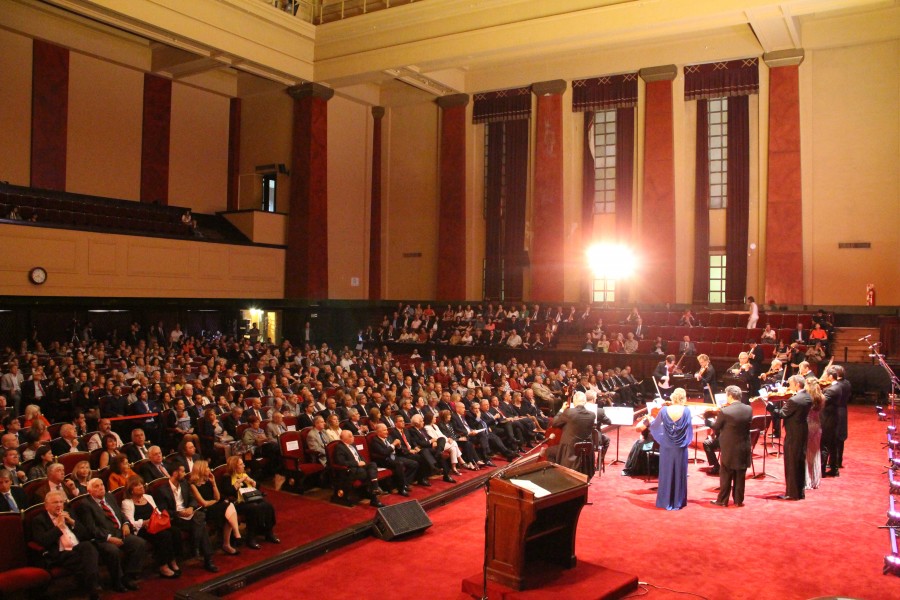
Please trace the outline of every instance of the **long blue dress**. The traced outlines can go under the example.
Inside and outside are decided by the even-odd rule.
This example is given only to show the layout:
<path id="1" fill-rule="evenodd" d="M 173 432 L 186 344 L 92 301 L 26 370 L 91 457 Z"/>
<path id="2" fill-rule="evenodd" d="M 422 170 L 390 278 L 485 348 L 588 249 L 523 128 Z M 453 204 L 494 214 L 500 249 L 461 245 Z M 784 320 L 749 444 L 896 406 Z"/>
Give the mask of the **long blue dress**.
<path id="1" fill-rule="evenodd" d="M 670 418 L 666 409 L 661 410 L 658 417 L 651 424 L 650 429 L 654 438 L 660 444 L 658 488 L 656 506 L 670 510 L 678 510 L 687 505 L 687 483 L 688 447 L 693 437 L 691 412 L 686 406 L 679 421 L 674 421 Z"/>

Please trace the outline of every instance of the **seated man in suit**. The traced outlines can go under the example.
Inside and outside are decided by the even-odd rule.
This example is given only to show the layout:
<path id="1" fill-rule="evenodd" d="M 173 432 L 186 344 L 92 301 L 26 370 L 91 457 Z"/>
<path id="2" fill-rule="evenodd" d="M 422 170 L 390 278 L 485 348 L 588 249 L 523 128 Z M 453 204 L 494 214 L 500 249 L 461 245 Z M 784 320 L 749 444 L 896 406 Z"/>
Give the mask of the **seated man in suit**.
<path id="1" fill-rule="evenodd" d="M 66 423 L 60 429 L 60 437 L 50 443 L 54 456 L 58 456 L 70 452 L 82 451 L 85 448 L 80 444 L 74 424 Z"/>
<path id="2" fill-rule="evenodd" d="M 219 568 L 212 562 L 213 548 L 206 525 L 206 513 L 198 510 L 199 505 L 195 497 L 192 493 L 182 465 L 171 462 L 166 468 L 170 473 L 168 482 L 156 488 L 153 494 L 158 509 L 169 513 L 172 527 L 189 533 L 193 542 L 193 547 L 198 548 L 204 560 L 204 568 L 210 572 L 218 572 Z M 181 536 L 176 534 L 173 538 L 178 546 L 180 546 Z M 176 554 L 180 554 L 181 548 L 176 548 Z"/>
<path id="3" fill-rule="evenodd" d="M 808 344 L 810 340 L 809 335 L 804 329 L 803 325 L 800 321 L 796 324 L 796 328 L 791 334 L 789 340 L 791 343 Z"/>
<path id="4" fill-rule="evenodd" d="M 366 491 L 370 498 L 370 505 L 377 508 L 384 506 L 377 497 L 385 492 L 379 486 L 377 475 L 377 467 L 374 463 L 364 461 L 354 445 L 354 436 L 349 430 L 343 430 L 340 441 L 335 447 L 334 458 L 336 464 L 348 468 L 342 485 L 337 486 L 332 501 L 350 506 L 354 504 L 347 498 L 346 487 L 356 480 L 367 482 Z"/>
<path id="5" fill-rule="evenodd" d="M 98 551 L 111 576 L 113 589 L 120 592 L 140 589 L 136 581 L 140 576 L 148 542 L 133 532 L 118 503 L 112 495 L 107 493 L 102 480 L 96 477 L 88 482 L 88 492 L 91 496 L 78 505 L 78 516 L 92 536 Z"/>
<path id="6" fill-rule="evenodd" d="M 28 505 L 41 504 L 49 492 L 55 491 L 64 493 L 69 500 L 78 495 L 78 491 L 77 487 L 73 481 L 65 478 L 65 467 L 59 463 L 51 463 L 47 469 L 47 480 L 44 482 L 33 491 L 31 501 Z"/>
<path id="7" fill-rule="evenodd" d="M 401 442 L 395 446 L 396 453 L 400 456 L 416 462 L 418 466 L 416 470 L 417 475 L 416 484 L 426 487 L 430 487 L 431 485 L 428 479 L 436 463 L 432 455 L 420 448 L 418 444 L 413 444 L 407 434 L 406 421 L 403 416 L 399 415 L 395 419 L 395 427 L 389 430 L 389 438 L 392 444 L 397 441 Z"/>
<path id="8" fill-rule="evenodd" d="M 87 594 L 91 600 L 99 600 L 99 557 L 97 549 L 91 542 L 92 534 L 79 517 L 77 521 L 64 510 L 66 499 L 64 494 L 57 492 L 51 492 L 44 497 L 45 512 L 36 516 L 32 522 L 32 539 L 44 549 L 48 566 L 59 566 L 75 574 L 80 581 L 83 592 Z"/>
<path id="9" fill-rule="evenodd" d="M 518 454 L 507 447 L 499 436 L 491 430 L 487 421 L 481 411 L 480 404 L 477 400 L 470 403 L 470 409 L 466 417 L 467 423 L 483 448 L 484 455 L 489 458 L 494 452 L 499 452 L 507 461 L 511 461 L 518 457 Z"/>
<path id="10" fill-rule="evenodd" d="M 393 473 L 394 486 L 398 489 L 398 493 L 402 496 L 409 496 L 408 488 L 416 478 L 419 463 L 398 453 L 398 448 L 402 442 L 398 439 L 390 441 L 388 427 L 383 423 L 379 423 L 375 427 L 376 436 L 372 438 L 369 449 L 372 460 L 379 467 L 390 469 Z"/>
<path id="11" fill-rule="evenodd" d="M 162 449 L 158 446 L 151 446 L 149 450 L 149 461 L 142 466 L 139 473 L 145 481 L 149 482 L 161 478 L 171 476 L 163 460 Z"/>
<path id="12" fill-rule="evenodd" d="M 2 463 L 0 463 L 0 472 L 5 472 L 9 473 L 13 485 L 20 486 L 27 481 L 27 475 L 22 469 L 20 463 L 20 456 L 16 448 L 7 448 L 2 451 Z"/>
<path id="13" fill-rule="evenodd" d="M 12 482 L 10 473 L 4 470 L 0 470 L 0 512 L 8 512 L 21 513 L 28 505 L 26 496 L 22 488 L 18 486 L 12 486 Z"/>
<path id="14" fill-rule="evenodd" d="M 443 455 L 446 442 L 446 438 L 431 439 L 424 430 L 424 419 L 422 415 L 418 414 L 413 414 L 411 420 L 412 427 L 406 429 L 407 437 L 411 445 L 418 448 L 424 454 L 431 470 L 436 469 L 439 463 L 442 472 L 444 481 L 450 483 L 456 482 L 450 475 L 451 467 L 449 457 Z"/>
<path id="15" fill-rule="evenodd" d="M 322 465 L 327 465 L 327 459 L 326 448 L 330 440 L 325 431 L 325 422 L 324 418 L 320 416 L 316 416 L 313 421 L 313 429 L 308 433 L 306 441 L 308 450 L 313 454 Z"/>
<path id="16" fill-rule="evenodd" d="M 693 356 L 697 354 L 696 345 L 691 341 L 690 336 L 686 335 L 683 338 L 682 342 L 679 343 L 679 348 L 678 350 L 679 354 L 690 356 Z"/>
<path id="17" fill-rule="evenodd" d="M 149 457 L 149 447 L 147 446 L 145 433 L 143 429 L 137 428 L 132 431 L 131 438 L 131 445 L 125 445 L 124 448 L 125 452 L 129 459 L 129 461 L 133 463 Z"/>

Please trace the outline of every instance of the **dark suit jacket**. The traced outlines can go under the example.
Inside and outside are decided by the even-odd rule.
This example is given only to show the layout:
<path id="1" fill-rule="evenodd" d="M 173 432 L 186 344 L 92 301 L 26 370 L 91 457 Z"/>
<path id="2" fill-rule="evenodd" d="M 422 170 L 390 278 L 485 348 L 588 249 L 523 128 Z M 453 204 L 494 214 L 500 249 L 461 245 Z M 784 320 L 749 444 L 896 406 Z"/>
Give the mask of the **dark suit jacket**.
<path id="1" fill-rule="evenodd" d="M 152 494 L 157 504 L 157 507 L 160 511 L 167 510 L 171 518 L 176 518 L 176 505 L 174 496 L 170 484 L 166 483 L 158 487 Z M 187 477 L 180 484 L 183 499 L 185 507 L 190 507 L 197 508 L 199 505 L 191 492 Z"/>
<path id="2" fill-rule="evenodd" d="M 810 340 L 808 332 L 804 330 L 802 331 L 794 329 L 791 334 L 790 338 L 790 342 L 797 342 L 805 344 L 809 344 Z"/>
<path id="3" fill-rule="evenodd" d="M 74 451 L 86 451 L 86 445 L 84 441 L 79 441 L 76 448 L 72 449 L 67 441 L 62 438 L 57 438 L 51 442 L 50 447 L 54 456 L 59 456 L 66 453 Z"/>
<path id="4" fill-rule="evenodd" d="M 166 477 L 166 475 L 162 473 L 156 465 L 149 461 L 144 464 L 140 470 L 140 474 L 145 481 L 149 482 L 162 477 Z"/>
<path id="5" fill-rule="evenodd" d="M 548 458 L 556 463 L 579 471 L 583 466 L 575 452 L 575 443 L 592 440 L 592 432 L 595 420 L 595 414 L 583 406 L 574 406 L 553 418 L 553 427 L 562 427 L 562 435 L 558 446 L 549 448 Z"/>
<path id="6" fill-rule="evenodd" d="M 722 408 L 716 420 L 712 426 L 713 431 L 717 432 L 721 450 L 720 463 L 731 470 L 746 470 L 750 465 L 751 456 L 750 435 L 750 426 L 752 418 L 752 407 L 739 402 L 735 402 Z"/>
<path id="7" fill-rule="evenodd" d="M 369 453 L 371 458 L 379 467 L 388 468 L 394 468 L 394 457 L 399 451 L 392 446 L 390 438 L 383 440 L 377 436 L 373 436 L 369 448 Z"/>
<path id="8" fill-rule="evenodd" d="M 90 532 L 92 537 L 99 540 L 106 540 L 108 536 L 122 537 L 122 524 L 128 523 L 118 503 L 112 495 L 108 493 L 105 496 L 105 500 L 119 521 L 119 528 L 108 518 L 103 510 L 92 497 L 88 497 L 78 503 L 76 522 L 80 519 Z"/>
<path id="9" fill-rule="evenodd" d="M 122 449 L 123 449 L 128 457 L 130 462 L 134 463 L 145 458 L 141 454 L 137 447 L 132 443 L 124 444 Z M 149 447 L 145 445 L 145 451 L 147 451 Z"/>
<path id="10" fill-rule="evenodd" d="M 335 445 L 334 456 L 334 460 L 337 465 L 344 466 L 350 468 L 355 468 L 359 466 L 357 460 L 350 449 L 343 442 L 339 442 Z M 364 460 L 362 456 L 360 456 L 360 460 Z"/>
<path id="11" fill-rule="evenodd" d="M 12 486 L 10 492 L 20 512 L 25 510 L 28 506 L 25 494 L 22 487 Z M 4 495 L 0 495 L 0 512 L 10 512 L 11 508 Z"/>
<path id="12" fill-rule="evenodd" d="M 21 384 L 21 397 L 23 405 L 36 403 L 35 398 L 35 383 L 32 379 Z M 44 394 L 43 399 L 46 399 L 48 388 L 43 381 L 41 384 Z"/>
<path id="13" fill-rule="evenodd" d="M 47 551 L 49 562 L 54 563 L 59 557 L 59 539 L 61 535 L 61 531 L 54 525 L 48 513 L 44 511 L 33 519 L 32 524 L 32 539 Z M 80 542 L 86 542 L 92 539 L 92 535 L 89 529 L 77 517 L 73 517 L 76 523 L 70 528 L 73 532 Z"/>
<path id="14" fill-rule="evenodd" d="M 315 415 L 311 416 L 305 413 L 303 413 L 297 417 L 297 429 L 301 430 L 304 428 L 313 426 L 313 422 Z"/>
<path id="15" fill-rule="evenodd" d="M 457 436 L 464 437 L 469 435 L 465 425 L 468 425 L 461 416 L 454 412 L 451 416 L 451 420 L 450 423 L 453 429 Z M 473 429 L 472 428 L 469 424 L 469 429 Z"/>

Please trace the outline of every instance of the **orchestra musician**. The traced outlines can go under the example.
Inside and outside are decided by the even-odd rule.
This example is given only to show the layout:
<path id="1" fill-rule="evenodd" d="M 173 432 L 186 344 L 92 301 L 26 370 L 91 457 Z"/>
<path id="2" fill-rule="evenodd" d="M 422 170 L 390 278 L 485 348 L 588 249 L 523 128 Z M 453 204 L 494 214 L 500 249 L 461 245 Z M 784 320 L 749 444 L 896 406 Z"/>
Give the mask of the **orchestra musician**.
<path id="1" fill-rule="evenodd" d="M 714 399 L 716 380 L 716 375 L 715 370 L 708 355 L 704 354 L 700 354 L 697 358 L 701 368 L 694 374 L 695 379 L 702 385 L 704 393 L 704 401 L 710 403 L 714 403 Z"/>
<path id="2" fill-rule="evenodd" d="M 753 366 L 749 361 L 749 354 L 746 352 L 740 352 L 738 359 L 738 365 L 730 370 L 731 374 L 745 382 L 747 385 L 751 396 L 755 395 L 759 388 L 758 383 L 759 380 L 754 376 Z"/>
<path id="3" fill-rule="evenodd" d="M 760 374 L 759 378 L 761 382 L 761 386 L 772 389 L 782 383 L 785 377 L 785 371 L 782 362 L 776 358 L 771 361 L 769 370 L 765 373 Z"/>
<path id="4" fill-rule="evenodd" d="M 716 500 L 710 500 L 712 504 L 727 506 L 733 488 L 733 498 L 735 506 L 743 507 L 745 475 L 751 460 L 750 428 L 752 419 L 752 408 L 741 403 L 741 390 L 736 386 L 728 386 L 725 391 L 727 398 L 727 404 L 721 410 L 711 429 L 717 433 L 717 439 L 721 449 L 721 462 L 720 491 Z"/>
<path id="5" fill-rule="evenodd" d="M 660 394 L 663 399 L 667 399 L 671 394 L 673 387 L 671 380 L 672 376 L 677 372 L 676 365 L 675 356 L 670 354 L 666 356 L 665 360 L 658 363 L 652 375 L 656 381 L 659 388 Z"/>
<path id="6" fill-rule="evenodd" d="M 812 405 L 812 398 L 804 388 L 805 380 L 802 376 L 794 375 L 788 379 L 789 389 L 794 395 L 779 408 L 767 401 L 767 410 L 774 415 L 778 415 L 784 420 L 786 431 L 786 440 L 784 446 L 784 465 L 786 488 L 786 492 L 778 498 L 789 500 L 799 500 L 805 498 L 806 474 L 806 458 L 808 438 L 807 416 Z"/>

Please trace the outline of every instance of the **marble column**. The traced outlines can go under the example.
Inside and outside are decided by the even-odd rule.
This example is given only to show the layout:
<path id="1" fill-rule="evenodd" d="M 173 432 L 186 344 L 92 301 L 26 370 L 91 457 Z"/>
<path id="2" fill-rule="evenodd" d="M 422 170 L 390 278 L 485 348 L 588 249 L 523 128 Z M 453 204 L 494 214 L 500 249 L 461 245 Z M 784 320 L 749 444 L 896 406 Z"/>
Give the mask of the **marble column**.
<path id="1" fill-rule="evenodd" d="M 765 53 L 763 59 L 769 67 L 769 129 L 765 269 L 765 296 L 757 302 L 776 302 L 780 305 L 798 305 L 804 302 L 802 269 L 803 263 L 801 166 L 799 91 L 799 66 L 805 57 L 802 48 Z"/>
<path id="2" fill-rule="evenodd" d="M 382 122 L 385 112 L 384 106 L 373 106 L 371 110 L 373 118 L 373 135 L 370 218 L 369 267 L 368 281 L 369 285 L 368 296 L 370 300 L 381 300 L 382 231 L 382 185 L 381 172 L 382 150 Z"/>
<path id="3" fill-rule="evenodd" d="M 675 189 L 674 166 L 673 99 L 673 81 L 678 73 L 675 64 L 641 69 L 639 73 L 645 84 L 645 128 L 642 209 L 640 247 L 635 249 L 640 261 L 638 300 L 643 303 L 675 303 Z"/>
<path id="4" fill-rule="evenodd" d="M 564 257 L 565 237 L 563 211 L 563 146 L 562 123 L 562 97 L 567 85 L 565 80 L 555 80 L 532 84 L 532 90 L 537 100 L 535 131 L 535 146 L 532 227 L 533 235 L 530 258 L 531 272 L 531 285 L 529 299 L 536 302 L 559 302 L 564 300 Z"/>
<path id="5" fill-rule="evenodd" d="M 307 83 L 288 88 L 287 92 L 294 100 L 292 142 L 292 181 L 289 203 L 289 214 L 285 263 L 285 298 L 324 299 L 328 297 L 327 133 L 327 102 L 335 94 L 333 89 L 314 83 Z"/>
<path id="6" fill-rule="evenodd" d="M 437 284 L 436 299 L 440 301 L 462 300 L 466 298 L 467 250 L 466 219 L 466 109 L 470 97 L 465 94 L 453 94 L 437 98 L 436 102 L 440 108 L 440 196 L 438 230 Z"/>

